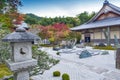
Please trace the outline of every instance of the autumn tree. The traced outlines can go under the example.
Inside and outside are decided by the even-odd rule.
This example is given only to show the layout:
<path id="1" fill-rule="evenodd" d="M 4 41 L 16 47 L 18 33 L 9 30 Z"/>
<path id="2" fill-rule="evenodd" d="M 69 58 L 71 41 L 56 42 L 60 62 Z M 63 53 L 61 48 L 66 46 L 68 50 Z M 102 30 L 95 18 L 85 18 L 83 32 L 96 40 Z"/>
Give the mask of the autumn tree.
<path id="1" fill-rule="evenodd" d="M 68 27 L 63 23 L 57 23 L 53 25 L 53 27 L 55 31 L 56 34 L 55 35 L 56 38 L 58 39 L 67 37 L 69 35 L 69 31 L 70 31 Z"/>
<path id="2" fill-rule="evenodd" d="M 8 28 L 8 29 L 13 27 L 12 23 L 13 24 L 12 20 L 13 21 L 15 19 L 16 19 L 16 23 L 18 23 L 22 20 L 22 16 L 18 14 L 17 10 L 19 6 L 23 6 L 22 5 L 20 0 L 0 0 L 0 24 L 2 24 L 2 26 L 0 27 L 4 28 Z"/>
<path id="3" fill-rule="evenodd" d="M 49 39 L 52 43 L 53 42 L 59 41 L 68 36 L 70 31 L 68 27 L 63 23 L 55 23 L 57 24 L 53 24 L 52 26 L 40 26 L 40 31 L 39 36 L 40 34 L 41 38 L 45 39 Z"/>
<path id="4" fill-rule="evenodd" d="M 17 12 L 13 12 L 15 13 L 9 14 L 9 15 L 13 22 L 13 24 L 18 25 L 16 24 L 21 24 L 21 20 L 22 22 L 24 19 L 24 14 L 21 14 Z"/>

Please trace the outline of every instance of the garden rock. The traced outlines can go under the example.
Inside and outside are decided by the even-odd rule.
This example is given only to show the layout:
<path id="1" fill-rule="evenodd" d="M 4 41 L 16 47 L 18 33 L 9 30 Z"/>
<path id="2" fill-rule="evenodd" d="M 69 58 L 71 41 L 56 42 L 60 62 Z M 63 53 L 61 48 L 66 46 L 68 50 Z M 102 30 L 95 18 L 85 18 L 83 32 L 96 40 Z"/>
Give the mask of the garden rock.
<path id="1" fill-rule="evenodd" d="M 99 43 L 98 47 L 99 46 L 100 47 L 104 47 L 107 46 L 103 43 Z"/>
<path id="2" fill-rule="evenodd" d="M 91 53 L 86 50 L 84 50 L 84 52 L 83 50 L 79 56 L 79 58 L 85 58 L 93 56 L 91 54 Z"/>
<path id="3" fill-rule="evenodd" d="M 53 50 L 57 51 L 60 50 L 60 47 L 53 47 Z"/>

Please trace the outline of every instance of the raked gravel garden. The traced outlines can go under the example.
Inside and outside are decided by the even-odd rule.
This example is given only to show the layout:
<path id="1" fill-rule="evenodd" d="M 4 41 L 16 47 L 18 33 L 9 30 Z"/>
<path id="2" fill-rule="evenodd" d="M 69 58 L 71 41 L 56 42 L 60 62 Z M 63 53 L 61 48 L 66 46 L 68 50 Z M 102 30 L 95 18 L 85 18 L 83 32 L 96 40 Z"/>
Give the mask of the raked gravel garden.
<path id="1" fill-rule="evenodd" d="M 34 80 L 62 80 L 62 74 L 66 73 L 70 76 L 70 80 L 120 80 L 120 70 L 116 69 L 115 66 L 115 55 L 116 51 L 114 50 L 108 50 L 109 54 L 103 55 L 100 53 L 105 50 L 96 50 L 91 48 L 93 47 L 78 48 L 74 47 L 73 49 L 68 51 L 68 52 L 63 51 L 59 51 L 60 53 L 60 55 L 56 55 L 57 51 L 54 51 L 51 47 L 47 48 L 43 47 L 44 48 L 40 48 L 40 50 L 45 51 L 51 56 L 61 61 L 59 63 L 48 70 L 47 70 L 42 74 L 44 75 L 38 75 L 30 77 Z M 84 58 L 80 59 L 79 57 L 79 53 L 80 54 L 82 50 L 87 50 L 95 53 L 97 55 L 90 56 L 92 57 Z M 54 77 L 53 74 L 54 71 L 59 71 L 61 73 L 60 77 Z"/>

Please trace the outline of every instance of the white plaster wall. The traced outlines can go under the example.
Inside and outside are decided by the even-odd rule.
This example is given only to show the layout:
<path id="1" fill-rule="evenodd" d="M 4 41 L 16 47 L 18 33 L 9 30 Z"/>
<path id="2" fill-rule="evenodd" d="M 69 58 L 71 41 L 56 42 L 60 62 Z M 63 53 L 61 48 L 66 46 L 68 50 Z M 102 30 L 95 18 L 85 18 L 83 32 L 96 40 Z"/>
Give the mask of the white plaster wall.
<path id="1" fill-rule="evenodd" d="M 114 39 L 114 35 L 116 35 L 118 39 L 119 37 L 120 39 L 119 32 L 120 31 L 111 31 L 110 36 L 111 34 L 111 39 Z"/>
<path id="2" fill-rule="evenodd" d="M 95 39 L 101 39 L 101 32 L 95 32 L 94 35 Z"/>
<path id="3" fill-rule="evenodd" d="M 92 40 L 93 38 L 94 40 L 94 34 L 92 33 L 90 35 Z"/>
<path id="4" fill-rule="evenodd" d="M 102 39 L 105 39 L 105 36 L 103 32 L 102 33 Z"/>
<path id="5" fill-rule="evenodd" d="M 82 40 L 84 40 L 84 34 L 81 35 Z"/>

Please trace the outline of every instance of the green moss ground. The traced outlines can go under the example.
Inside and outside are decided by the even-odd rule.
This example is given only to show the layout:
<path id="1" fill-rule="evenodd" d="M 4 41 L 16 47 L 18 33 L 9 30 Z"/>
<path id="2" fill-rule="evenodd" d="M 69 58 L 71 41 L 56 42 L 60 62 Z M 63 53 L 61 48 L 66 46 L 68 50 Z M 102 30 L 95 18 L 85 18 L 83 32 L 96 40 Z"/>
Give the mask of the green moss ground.
<path id="1" fill-rule="evenodd" d="M 101 47 L 97 46 L 92 47 L 95 49 L 108 50 L 116 50 L 116 48 L 111 46 L 109 46 Z"/>
<path id="2" fill-rule="evenodd" d="M 0 64 L 0 78 L 3 78 L 4 76 L 8 76 L 12 75 L 12 73 L 7 67 L 5 64 Z"/>

